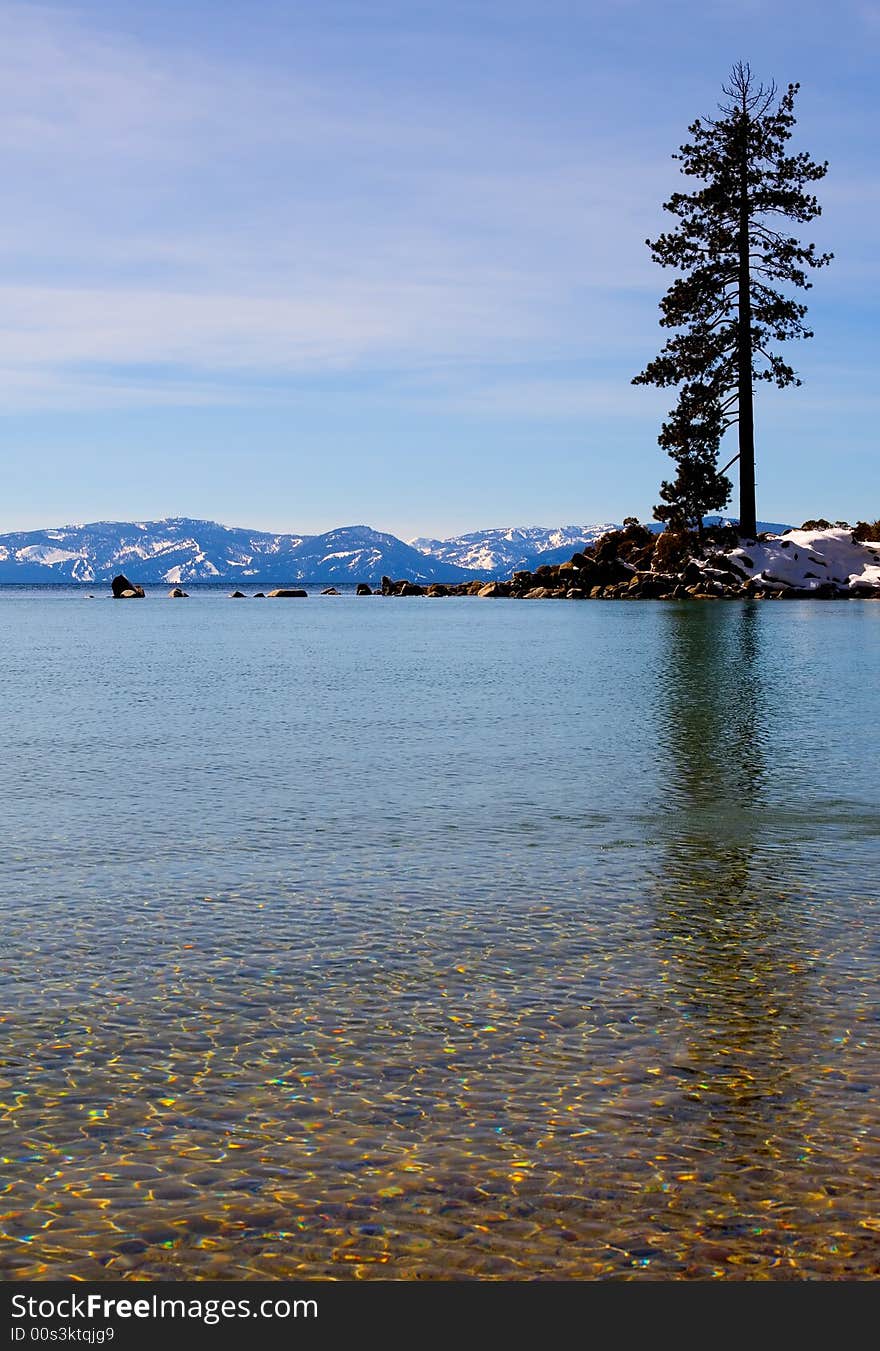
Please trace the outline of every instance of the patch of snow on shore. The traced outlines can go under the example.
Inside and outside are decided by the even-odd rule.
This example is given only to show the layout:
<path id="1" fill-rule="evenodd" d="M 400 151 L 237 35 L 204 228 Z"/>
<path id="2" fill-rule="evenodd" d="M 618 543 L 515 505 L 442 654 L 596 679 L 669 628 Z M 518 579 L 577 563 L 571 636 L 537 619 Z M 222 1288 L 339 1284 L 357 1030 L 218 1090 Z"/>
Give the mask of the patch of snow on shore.
<path id="1" fill-rule="evenodd" d="M 880 587 L 880 541 L 854 542 L 849 529 L 834 528 L 818 530 L 791 530 L 780 536 L 745 544 L 729 552 L 727 556 L 739 571 L 760 581 L 775 582 L 805 590 L 815 590 L 831 582 L 842 589 L 857 586 Z"/>

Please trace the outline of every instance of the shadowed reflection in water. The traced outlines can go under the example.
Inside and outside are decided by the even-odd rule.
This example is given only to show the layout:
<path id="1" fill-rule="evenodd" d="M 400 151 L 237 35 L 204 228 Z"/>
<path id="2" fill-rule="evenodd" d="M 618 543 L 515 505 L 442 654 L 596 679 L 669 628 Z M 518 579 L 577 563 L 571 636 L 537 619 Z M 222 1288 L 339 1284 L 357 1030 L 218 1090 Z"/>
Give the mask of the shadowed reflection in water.
<path id="1" fill-rule="evenodd" d="M 711 845 L 735 840 L 744 859 L 748 855 L 762 807 L 761 791 L 767 772 L 766 758 L 772 695 L 765 686 L 766 676 L 759 668 L 759 639 L 757 603 L 736 606 L 700 605 L 687 612 L 666 606 L 660 648 L 658 653 L 660 740 L 665 756 L 665 782 L 669 792 L 668 809 L 678 815 L 682 829 L 675 832 L 683 845 L 692 839 L 695 851 L 687 866 L 700 865 L 701 853 L 711 858 Z"/>
<path id="2" fill-rule="evenodd" d="M 809 897 L 797 885 L 804 866 L 798 857 L 805 821 L 767 792 L 776 724 L 794 713 L 784 691 L 774 686 L 759 608 L 753 603 L 734 607 L 709 605 L 684 612 L 669 607 L 659 659 L 659 701 L 666 795 L 663 825 L 665 842 L 653 888 L 654 921 L 661 972 L 656 1001 L 656 1020 L 678 1028 L 678 1049 L 667 1069 L 670 1086 L 655 1105 L 666 1126 L 658 1157 L 666 1187 L 677 1195 L 673 1210 L 689 1228 L 688 1251 L 720 1265 L 737 1264 L 782 1266 L 796 1277 L 801 1256 L 813 1250 L 815 1233 L 834 1207 L 844 1173 L 869 1201 L 857 1160 L 867 1119 L 855 1117 L 843 1131 L 838 1110 L 827 1116 L 827 1066 L 817 1062 L 816 1049 L 830 1041 L 825 1023 L 834 973 L 824 970 L 820 936 Z"/>

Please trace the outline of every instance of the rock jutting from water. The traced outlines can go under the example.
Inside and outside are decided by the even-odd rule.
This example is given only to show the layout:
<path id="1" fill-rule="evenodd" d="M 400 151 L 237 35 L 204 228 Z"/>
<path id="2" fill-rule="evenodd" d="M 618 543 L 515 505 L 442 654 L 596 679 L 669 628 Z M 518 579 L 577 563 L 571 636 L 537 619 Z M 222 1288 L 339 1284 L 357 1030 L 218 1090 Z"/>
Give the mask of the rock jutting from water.
<path id="1" fill-rule="evenodd" d="M 111 585 L 113 598 L 145 598 L 145 593 L 143 587 L 133 583 L 126 577 L 122 574 L 119 574 L 112 579 Z"/>

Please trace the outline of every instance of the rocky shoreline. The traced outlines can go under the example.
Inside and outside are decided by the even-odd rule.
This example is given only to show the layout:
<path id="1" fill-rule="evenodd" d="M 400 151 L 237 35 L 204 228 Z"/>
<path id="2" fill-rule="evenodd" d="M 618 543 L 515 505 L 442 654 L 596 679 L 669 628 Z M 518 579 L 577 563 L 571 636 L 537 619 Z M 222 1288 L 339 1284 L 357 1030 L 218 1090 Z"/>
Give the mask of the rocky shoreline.
<path id="1" fill-rule="evenodd" d="M 653 532 L 633 519 L 621 530 L 611 531 L 564 563 L 540 565 L 533 571 L 514 571 L 509 579 L 420 584 L 405 578 L 394 580 L 384 575 L 377 590 L 362 582 L 355 587 L 357 596 L 442 598 L 460 596 L 533 600 L 640 599 L 704 600 L 725 599 L 880 599 L 880 522 L 851 527 L 822 520 L 806 522 L 800 529 L 743 541 L 729 525 L 708 530 L 699 549 L 693 537 Z M 144 589 L 121 574 L 112 581 L 114 598 L 144 598 Z M 254 598 L 307 598 L 303 588 L 278 588 L 267 593 L 257 592 Z M 186 593 L 176 586 L 168 596 L 185 599 Z M 326 587 L 322 595 L 340 595 L 335 587 Z M 246 598 L 241 591 L 232 591 L 231 598 Z"/>
<path id="2" fill-rule="evenodd" d="M 753 540 L 741 540 L 730 526 L 708 531 L 703 552 L 695 553 L 693 539 L 664 532 L 658 535 L 636 522 L 601 537 L 593 547 L 574 554 L 568 562 L 513 573 L 509 580 L 426 586 L 383 578 L 380 593 L 387 596 L 450 596 L 473 595 L 487 598 L 538 599 L 801 599 L 880 598 L 880 532 L 873 526 L 851 528 L 817 520 L 779 536 L 764 534 Z"/>

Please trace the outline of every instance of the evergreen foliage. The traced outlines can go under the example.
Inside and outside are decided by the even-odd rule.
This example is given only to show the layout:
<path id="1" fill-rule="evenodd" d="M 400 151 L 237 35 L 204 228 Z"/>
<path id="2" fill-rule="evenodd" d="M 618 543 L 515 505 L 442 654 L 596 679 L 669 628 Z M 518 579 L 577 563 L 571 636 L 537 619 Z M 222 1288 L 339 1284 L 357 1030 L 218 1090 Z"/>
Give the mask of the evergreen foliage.
<path id="1" fill-rule="evenodd" d="M 694 495 L 706 491 L 705 511 L 714 506 L 726 480 L 716 470 L 720 438 L 730 424 L 739 424 L 740 533 L 752 537 L 756 530 L 753 393 L 759 379 L 783 388 L 801 383 L 793 367 L 775 349 L 774 344 L 813 336 L 805 324 L 806 306 L 779 286 L 810 290 L 809 271 L 826 265 L 833 256 L 784 232 L 786 220 L 805 225 L 821 214 L 821 207 L 809 186 L 825 177 L 828 163 L 817 163 L 805 152 L 788 154 L 798 85 L 791 83 L 778 99 L 776 86 L 757 84 L 748 65 L 737 62 L 723 91 L 726 97 L 718 118 L 698 118 L 689 128 L 690 140 L 679 148 L 682 174 L 699 182 L 691 192 L 676 191 L 663 206 L 679 223 L 648 244 L 654 261 L 679 273 L 661 301 L 661 326 L 676 331 L 632 383 L 681 387 L 679 400 L 658 438 L 680 466 L 677 479 L 660 490 L 667 510 L 680 510 L 683 518 L 692 512 Z"/>
<path id="2" fill-rule="evenodd" d="M 718 453 L 723 424 L 722 414 L 712 389 L 700 384 L 688 384 L 681 390 L 678 403 L 664 423 L 658 440 L 676 464 L 677 472 L 674 480 L 664 480 L 660 489 L 661 504 L 654 507 L 654 517 L 675 531 L 694 530 L 702 543 L 704 514 L 724 507 L 730 498 L 732 482 L 718 470 Z"/>

